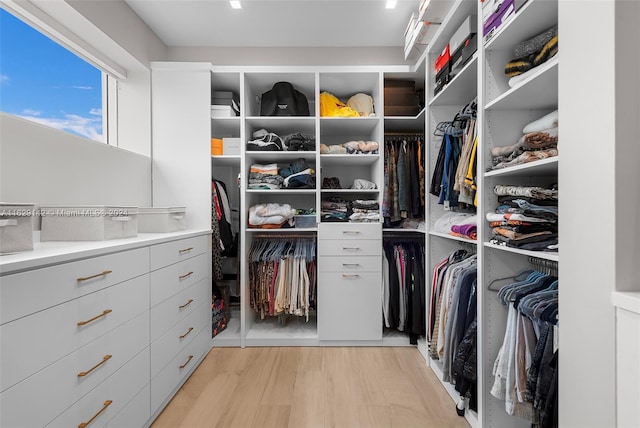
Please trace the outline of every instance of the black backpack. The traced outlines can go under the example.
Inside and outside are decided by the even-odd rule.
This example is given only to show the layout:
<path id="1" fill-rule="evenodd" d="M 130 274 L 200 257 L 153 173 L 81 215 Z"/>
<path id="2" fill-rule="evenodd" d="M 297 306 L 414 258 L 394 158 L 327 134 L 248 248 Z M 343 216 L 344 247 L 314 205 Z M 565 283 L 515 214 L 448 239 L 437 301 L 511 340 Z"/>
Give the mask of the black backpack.
<path id="1" fill-rule="evenodd" d="M 308 101 L 305 95 L 294 88 L 292 84 L 288 82 L 278 82 L 273 85 L 272 89 L 262 94 L 260 105 L 260 116 L 310 116 Z"/>

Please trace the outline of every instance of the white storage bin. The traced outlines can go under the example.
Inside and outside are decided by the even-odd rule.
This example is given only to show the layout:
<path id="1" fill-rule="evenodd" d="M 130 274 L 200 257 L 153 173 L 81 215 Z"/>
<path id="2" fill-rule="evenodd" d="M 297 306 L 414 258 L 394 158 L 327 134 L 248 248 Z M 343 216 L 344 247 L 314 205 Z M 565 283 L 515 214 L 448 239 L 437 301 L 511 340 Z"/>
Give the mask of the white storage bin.
<path id="1" fill-rule="evenodd" d="M 40 211 L 42 218 L 40 241 L 96 241 L 132 237 L 138 236 L 137 215 L 138 211 L 137 207 L 107 206 L 42 206 Z"/>
<path id="2" fill-rule="evenodd" d="M 142 233 L 159 233 L 180 231 L 186 229 L 186 207 L 140 207 L 138 210 L 138 231 Z"/>
<path id="3" fill-rule="evenodd" d="M 0 254 L 2 254 L 33 250 L 33 220 L 34 204 L 0 203 Z"/>

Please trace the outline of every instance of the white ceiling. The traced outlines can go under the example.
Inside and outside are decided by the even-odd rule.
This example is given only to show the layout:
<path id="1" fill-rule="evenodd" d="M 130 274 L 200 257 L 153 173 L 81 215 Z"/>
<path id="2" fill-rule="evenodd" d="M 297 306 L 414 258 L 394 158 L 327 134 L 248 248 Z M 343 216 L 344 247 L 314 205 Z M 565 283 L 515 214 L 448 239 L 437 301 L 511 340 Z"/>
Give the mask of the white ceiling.
<path id="1" fill-rule="evenodd" d="M 173 47 L 338 47 L 404 46 L 404 32 L 412 12 L 417 12 L 419 0 L 398 0 L 396 9 L 386 9 L 384 0 L 242 0 L 243 10 L 233 10 L 227 0 L 124 0 L 138 14 L 166 45 Z"/>

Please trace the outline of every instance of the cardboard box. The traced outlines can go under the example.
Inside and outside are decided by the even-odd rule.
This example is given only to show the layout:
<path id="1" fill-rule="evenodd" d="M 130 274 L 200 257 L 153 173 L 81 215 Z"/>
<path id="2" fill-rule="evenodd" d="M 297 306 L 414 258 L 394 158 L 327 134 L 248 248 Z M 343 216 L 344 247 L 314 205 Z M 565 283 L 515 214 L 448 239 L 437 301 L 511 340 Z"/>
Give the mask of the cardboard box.
<path id="1" fill-rule="evenodd" d="M 0 203 L 0 254 L 6 254 L 33 250 L 33 224 L 34 204 Z"/>
<path id="2" fill-rule="evenodd" d="M 496 12 L 489 16 L 483 26 L 483 43 L 487 43 L 499 29 L 515 15 L 515 0 L 504 0 L 499 6 Z"/>
<path id="3" fill-rule="evenodd" d="M 232 107 L 229 105 L 212 105 L 211 108 L 211 116 L 212 118 L 221 117 L 235 117 L 235 113 L 232 111 Z"/>
<path id="4" fill-rule="evenodd" d="M 131 237 L 137 236 L 137 207 L 109 206 L 87 205 L 83 206 L 41 206 L 41 213 L 42 219 L 40 241 L 97 241 Z"/>
<path id="5" fill-rule="evenodd" d="M 224 151 L 223 150 L 223 139 L 215 138 L 211 138 L 211 154 L 212 156 L 216 156 L 223 155 Z"/>
<path id="6" fill-rule="evenodd" d="M 186 230 L 186 207 L 140 207 L 138 210 L 138 231 L 142 233 L 166 233 Z"/>
<path id="7" fill-rule="evenodd" d="M 241 148 L 240 138 L 225 137 L 221 140 L 223 141 L 222 146 L 222 154 L 227 155 L 241 155 L 240 146 Z"/>
<path id="8" fill-rule="evenodd" d="M 473 34 L 477 33 L 477 16 L 473 15 L 467 17 L 461 25 L 451 37 L 449 43 L 449 45 L 451 56 L 453 56 L 466 40 Z"/>

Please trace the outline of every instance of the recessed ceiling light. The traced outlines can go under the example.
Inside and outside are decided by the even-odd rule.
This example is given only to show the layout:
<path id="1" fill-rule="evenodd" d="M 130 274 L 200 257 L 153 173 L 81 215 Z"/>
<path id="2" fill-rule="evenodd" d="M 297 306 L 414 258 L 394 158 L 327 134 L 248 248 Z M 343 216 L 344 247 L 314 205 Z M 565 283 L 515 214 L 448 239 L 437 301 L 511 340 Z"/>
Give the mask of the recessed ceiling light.
<path id="1" fill-rule="evenodd" d="M 230 0 L 230 4 L 233 9 L 242 9 L 242 8 L 241 4 L 239 0 Z"/>
<path id="2" fill-rule="evenodd" d="M 384 6 L 388 9 L 392 9 L 396 7 L 397 1 L 398 0 L 387 0 L 386 2 L 386 6 Z"/>

